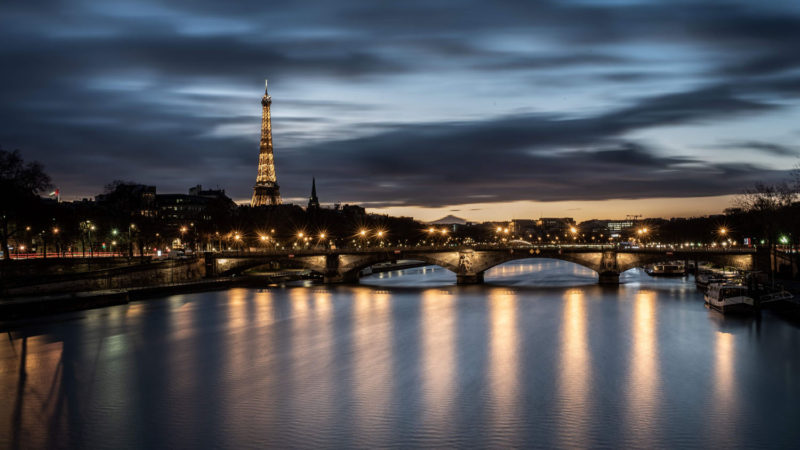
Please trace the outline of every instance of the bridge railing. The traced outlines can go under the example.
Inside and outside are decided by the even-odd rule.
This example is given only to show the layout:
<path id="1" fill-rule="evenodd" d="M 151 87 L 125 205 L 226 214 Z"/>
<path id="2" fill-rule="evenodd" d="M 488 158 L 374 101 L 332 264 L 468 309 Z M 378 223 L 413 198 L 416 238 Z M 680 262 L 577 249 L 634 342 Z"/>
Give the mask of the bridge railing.
<path id="1" fill-rule="evenodd" d="M 612 244 L 568 244 L 514 245 L 480 244 L 473 245 L 406 246 L 394 247 L 349 247 L 332 249 L 324 248 L 280 249 L 281 250 L 269 249 L 253 251 L 246 250 L 217 252 L 211 253 L 215 258 L 260 257 L 272 256 L 281 257 L 316 256 L 335 254 L 369 254 L 392 253 L 400 254 L 412 252 L 467 251 L 507 251 L 518 250 L 529 251 L 533 250 L 581 252 L 614 250 L 619 253 L 658 254 L 673 255 L 677 257 L 701 254 L 753 254 L 757 250 L 753 248 L 716 248 L 712 247 L 684 249 L 673 247 L 650 248 L 646 247 L 634 248 Z"/>

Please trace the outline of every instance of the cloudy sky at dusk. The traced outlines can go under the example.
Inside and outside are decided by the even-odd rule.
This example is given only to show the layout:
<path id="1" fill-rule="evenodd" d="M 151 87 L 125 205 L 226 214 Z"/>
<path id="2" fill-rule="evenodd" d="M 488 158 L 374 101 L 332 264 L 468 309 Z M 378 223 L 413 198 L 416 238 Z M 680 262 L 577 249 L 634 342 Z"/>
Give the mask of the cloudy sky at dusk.
<path id="1" fill-rule="evenodd" d="M 269 77 L 277 175 L 285 200 L 303 201 L 315 175 L 322 202 L 354 202 L 379 210 L 431 220 L 449 213 L 473 219 L 537 217 L 541 214 L 587 218 L 637 214 L 670 216 L 717 212 L 730 205 L 730 196 L 758 181 L 780 180 L 798 161 L 800 134 L 800 3 L 796 1 L 641 1 L 625 0 L 495 1 L 311 2 L 127 1 L 31 1 L 0 4 L 0 145 L 42 162 L 67 199 L 94 196 L 115 178 L 157 185 L 159 192 L 183 192 L 195 184 L 224 187 L 235 200 L 249 199 L 256 174 L 263 79 Z"/>

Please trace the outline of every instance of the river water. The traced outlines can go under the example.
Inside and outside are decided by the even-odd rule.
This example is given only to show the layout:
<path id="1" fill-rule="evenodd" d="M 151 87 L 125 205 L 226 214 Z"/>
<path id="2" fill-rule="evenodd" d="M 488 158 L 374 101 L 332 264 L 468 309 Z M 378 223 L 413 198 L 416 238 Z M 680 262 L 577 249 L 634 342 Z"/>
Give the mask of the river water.
<path id="1" fill-rule="evenodd" d="M 526 260 L 507 263 L 488 272 L 485 286 L 455 286 L 455 276 L 441 268 L 429 267 L 372 275 L 356 286 L 303 285 L 179 295 L 120 306 L 49 317 L 14 326 L 0 342 L 0 448 L 145 448 L 430 447 L 796 447 L 800 441 L 800 327 L 764 311 L 758 318 L 728 318 L 705 308 L 692 279 L 653 279 L 637 269 L 624 273 L 619 288 L 599 287 L 594 273 L 571 263 L 548 260 Z"/>

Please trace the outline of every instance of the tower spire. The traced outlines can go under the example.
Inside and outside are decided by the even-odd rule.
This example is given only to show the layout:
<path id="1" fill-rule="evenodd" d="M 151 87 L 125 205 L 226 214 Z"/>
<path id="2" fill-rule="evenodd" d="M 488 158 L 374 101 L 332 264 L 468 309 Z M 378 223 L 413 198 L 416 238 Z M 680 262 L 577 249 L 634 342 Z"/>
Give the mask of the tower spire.
<path id="1" fill-rule="evenodd" d="M 319 201 L 317 197 L 315 182 L 315 178 L 313 176 L 312 179 L 312 185 L 311 196 L 310 196 L 307 209 L 310 210 L 319 209 L 320 205 Z"/>
<path id="2" fill-rule="evenodd" d="M 280 205 L 281 201 L 279 189 L 276 179 L 273 150 L 271 124 L 271 98 L 267 92 L 268 83 L 265 79 L 265 93 L 261 100 L 262 108 L 262 113 L 261 136 L 259 150 L 259 161 L 257 178 L 256 183 L 251 201 L 251 206 L 274 205 Z"/>

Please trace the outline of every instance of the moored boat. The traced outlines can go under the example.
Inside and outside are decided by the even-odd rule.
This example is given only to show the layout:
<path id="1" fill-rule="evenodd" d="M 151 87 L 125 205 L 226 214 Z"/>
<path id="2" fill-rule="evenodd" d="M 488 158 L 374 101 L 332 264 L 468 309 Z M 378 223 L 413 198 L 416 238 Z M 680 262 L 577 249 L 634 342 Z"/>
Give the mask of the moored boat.
<path id="1" fill-rule="evenodd" d="M 753 298 L 748 295 L 747 287 L 740 285 L 724 283 L 710 283 L 705 294 L 705 302 L 708 306 L 725 314 L 734 313 L 745 314 L 755 312 L 755 303 Z"/>
<path id="2" fill-rule="evenodd" d="M 676 264 L 656 264 L 651 267 L 645 270 L 648 275 L 653 276 L 681 276 L 685 275 L 685 271 L 684 266 Z"/>

